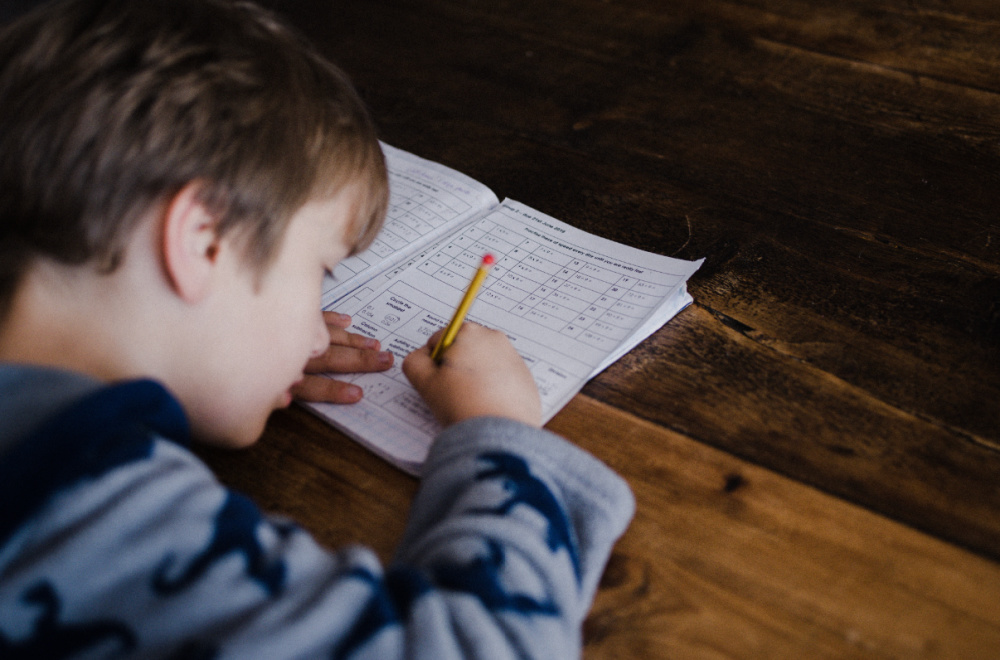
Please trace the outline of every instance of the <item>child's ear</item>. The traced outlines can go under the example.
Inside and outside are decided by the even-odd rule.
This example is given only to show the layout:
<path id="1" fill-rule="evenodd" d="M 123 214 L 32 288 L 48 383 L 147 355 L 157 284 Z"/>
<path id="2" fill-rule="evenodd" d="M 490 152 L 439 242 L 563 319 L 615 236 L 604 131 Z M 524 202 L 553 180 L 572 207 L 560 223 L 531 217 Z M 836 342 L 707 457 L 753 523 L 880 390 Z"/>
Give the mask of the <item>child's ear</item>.
<path id="1" fill-rule="evenodd" d="M 204 298 L 209 289 L 217 260 L 220 246 L 216 219 L 198 199 L 199 185 L 193 182 L 186 185 L 167 202 L 162 219 L 162 252 L 166 275 L 176 293 L 186 302 L 197 302 Z"/>

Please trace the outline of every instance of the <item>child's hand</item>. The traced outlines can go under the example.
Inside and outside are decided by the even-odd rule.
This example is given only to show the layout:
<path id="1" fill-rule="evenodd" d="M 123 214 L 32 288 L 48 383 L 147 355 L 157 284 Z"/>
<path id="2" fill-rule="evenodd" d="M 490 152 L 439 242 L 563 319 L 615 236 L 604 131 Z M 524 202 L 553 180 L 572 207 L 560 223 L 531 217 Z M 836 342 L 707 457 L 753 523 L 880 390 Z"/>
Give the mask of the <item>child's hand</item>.
<path id="1" fill-rule="evenodd" d="M 292 389 L 293 396 L 305 401 L 324 402 L 347 404 L 359 401 L 363 395 L 361 388 L 352 384 L 312 374 L 365 372 L 384 371 L 393 365 L 393 353 L 380 350 L 379 341 L 358 334 L 346 332 L 351 322 L 350 316 L 331 312 L 323 312 L 324 318 L 330 334 L 330 346 L 323 354 L 310 360 L 305 367 L 305 378 Z"/>
<path id="2" fill-rule="evenodd" d="M 541 405 L 536 385 L 527 366 L 502 332 L 488 329 L 477 324 L 465 323 L 453 343 L 445 352 L 441 364 L 436 364 L 430 357 L 431 350 L 436 344 L 443 331 L 436 333 L 425 347 L 413 352 L 404 359 L 403 370 L 408 379 L 423 397 L 439 422 L 446 426 L 469 418 L 481 416 L 499 416 L 513 419 L 537 426 L 541 424 Z"/>

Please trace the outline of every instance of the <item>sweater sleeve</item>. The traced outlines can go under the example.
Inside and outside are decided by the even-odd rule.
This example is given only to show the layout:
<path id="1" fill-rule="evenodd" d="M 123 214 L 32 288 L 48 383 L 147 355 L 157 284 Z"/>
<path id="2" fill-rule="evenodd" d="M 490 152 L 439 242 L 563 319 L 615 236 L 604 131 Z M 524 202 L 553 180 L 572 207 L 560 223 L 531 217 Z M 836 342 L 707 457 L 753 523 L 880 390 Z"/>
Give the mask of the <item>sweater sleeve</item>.
<path id="1" fill-rule="evenodd" d="M 299 658 L 572 658 L 580 655 L 580 628 L 612 545 L 628 523 L 634 506 L 628 487 L 602 464 L 557 436 L 506 420 L 478 418 L 446 430 L 432 448 L 403 542 L 393 563 L 384 569 L 370 550 L 351 547 L 331 554 L 291 522 L 263 516 L 248 499 L 221 486 L 197 458 L 175 443 L 155 439 L 149 452 L 58 493 L 0 547 L 0 656 L 20 651 L 30 658 L 84 651 L 88 657 Z"/>
<path id="2" fill-rule="evenodd" d="M 500 544 L 534 564 L 551 580 L 553 592 L 569 591 L 571 601 L 583 611 L 574 612 L 568 601 L 558 609 L 577 618 L 577 626 L 588 611 L 602 572 L 614 544 L 630 522 L 636 504 L 626 483 L 597 459 L 555 434 L 498 418 L 478 418 L 446 429 L 433 447 L 424 468 L 422 483 L 411 512 L 408 528 L 398 555 L 401 562 L 423 565 L 440 550 L 447 557 L 447 544 L 436 541 L 467 535 Z"/>

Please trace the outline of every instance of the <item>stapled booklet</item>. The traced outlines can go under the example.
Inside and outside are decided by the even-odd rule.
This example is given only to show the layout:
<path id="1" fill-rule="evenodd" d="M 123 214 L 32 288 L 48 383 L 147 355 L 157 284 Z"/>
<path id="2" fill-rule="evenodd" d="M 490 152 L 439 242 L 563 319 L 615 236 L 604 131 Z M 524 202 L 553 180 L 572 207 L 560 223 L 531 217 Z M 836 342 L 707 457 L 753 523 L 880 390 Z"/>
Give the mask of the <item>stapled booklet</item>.
<path id="1" fill-rule="evenodd" d="M 670 320 L 692 301 L 685 284 L 703 261 L 680 260 L 643 251 L 590 234 L 515 201 L 499 199 L 487 186 L 453 169 L 384 144 L 390 183 L 390 205 L 385 225 L 368 250 L 344 260 L 324 283 L 323 309 L 352 315 L 352 331 L 377 339 L 396 356 L 394 367 L 385 372 L 333 376 L 364 388 L 364 399 L 353 405 L 306 403 L 307 408 L 391 463 L 416 475 L 440 426 L 401 371 L 402 359 L 447 323 L 485 252 L 497 259 L 467 319 L 505 332 L 530 368 L 541 394 L 544 421 L 548 421 L 592 378 Z"/>

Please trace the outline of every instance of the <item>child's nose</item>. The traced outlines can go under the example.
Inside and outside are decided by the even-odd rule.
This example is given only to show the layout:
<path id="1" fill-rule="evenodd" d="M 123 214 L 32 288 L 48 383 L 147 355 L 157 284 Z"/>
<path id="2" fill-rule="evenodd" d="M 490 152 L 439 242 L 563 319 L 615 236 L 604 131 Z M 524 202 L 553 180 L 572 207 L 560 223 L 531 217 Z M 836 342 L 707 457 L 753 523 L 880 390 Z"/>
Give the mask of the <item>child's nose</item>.
<path id="1" fill-rule="evenodd" d="M 314 341 L 310 358 L 314 358 L 320 356 L 326 351 L 330 344 L 330 334 L 322 315 L 322 313 L 319 314 Z"/>

